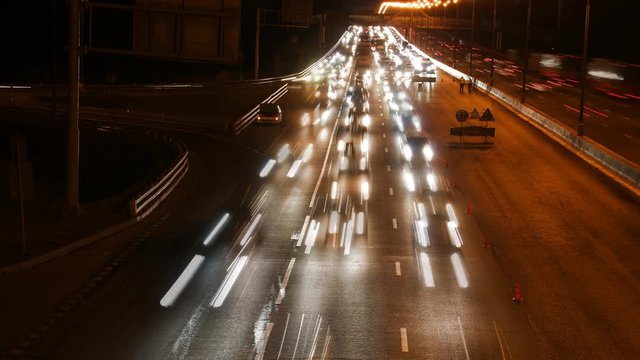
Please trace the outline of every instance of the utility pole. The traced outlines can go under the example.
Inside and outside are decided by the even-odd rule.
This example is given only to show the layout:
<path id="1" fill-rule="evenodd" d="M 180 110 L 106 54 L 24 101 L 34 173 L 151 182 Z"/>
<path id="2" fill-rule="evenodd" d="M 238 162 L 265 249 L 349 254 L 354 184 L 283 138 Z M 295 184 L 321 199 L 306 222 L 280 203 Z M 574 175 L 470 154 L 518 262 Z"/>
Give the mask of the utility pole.
<path id="1" fill-rule="evenodd" d="M 259 74 L 259 70 L 260 36 L 260 27 L 261 13 L 261 9 L 257 7 L 256 18 L 256 32 L 255 39 L 256 37 L 255 46 L 255 52 L 254 75 L 254 79 L 258 79 Z"/>
<path id="2" fill-rule="evenodd" d="M 68 90 L 68 133 L 67 182 L 65 212 L 68 214 L 76 214 L 80 212 L 79 197 L 79 80 L 80 46 L 80 0 L 69 0 L 69 67 Z"/>
<path id="3" fill-rule="evenodd" d="M 521 99 L 521 103 L 525 103 L 526 85 L 529 61 L 529 42 L 530 32 L 531 10 L 531 0 L 528 0 L 528 5 L 526 25 L 525 45 L 524 54 L 523 75 L 522 82 Z"/>
<path id="4" fill-rule="evenodd" d="M 588 44 L 589 26 L 590 10 L 590 6 L 591 0 L 586 0 L 585 13 L 585 22 L 583 44 L 582 64 L 581 75 L 581 83 L 580 106 L 579 119 L 577 133 L 578 136 L 584 136 L 584 105 L 586 86 L 586 70 L 587 66 Z"/>
<path id="5" fill-rule="evenodd" d="M 490 79 L 490 87 L 492 88 L 493 87 L 494 77 L 495 59 L 496 47 L 496 39 L 497 5 L 497 0 L 494 0 L 493 9 L 493 13 L 492 36 L 491 44 L 492 48 L 491 66 Z"/>

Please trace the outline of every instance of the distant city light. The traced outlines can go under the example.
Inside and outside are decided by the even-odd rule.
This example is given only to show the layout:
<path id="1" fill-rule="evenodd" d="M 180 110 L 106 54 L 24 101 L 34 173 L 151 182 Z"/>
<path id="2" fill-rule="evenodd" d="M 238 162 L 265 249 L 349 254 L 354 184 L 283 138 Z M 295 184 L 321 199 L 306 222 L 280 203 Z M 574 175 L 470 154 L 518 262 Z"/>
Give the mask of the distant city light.
<path id="1" fill-rule="evenodd" d="M 418 10 L 426 8 L 430 8 L 440 6 L 446 7 L 450 4 L 454 4 L 458 3 L 458 0 L 417 0 L 419 1 L 406 2 L 386 1 L 381 3 L 380 8 L 379 6 L 378 14 L 385 14 L 389 8 L 402 9 L 413 9 Z"/>

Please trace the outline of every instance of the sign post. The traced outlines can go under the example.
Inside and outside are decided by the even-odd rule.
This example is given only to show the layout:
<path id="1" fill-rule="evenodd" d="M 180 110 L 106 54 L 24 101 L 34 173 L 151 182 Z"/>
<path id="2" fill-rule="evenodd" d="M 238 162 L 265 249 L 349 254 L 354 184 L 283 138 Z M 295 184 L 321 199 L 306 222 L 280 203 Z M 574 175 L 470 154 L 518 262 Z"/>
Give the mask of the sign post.
<path id="1" fill-rule="evenodd" d="M 481 121 L 485 122 L 485 129 L 489 128 L 488 127 L 488 122 L 491 121 L 495 121 L 495 120 L 489 108 L 487 108 L 479 119 Z M 487 132 L 485 132 L 485 143 L 488 141 L 487 136 Z"/>
<path id="2" fill-rule="evenodd" d="M 460 122 L 460 143 L 464 143 L 464 138 L 463 123 L 469 119 L 469 113 L 465 110 L 458 110 L 456 113 L 456 120 Z"/>

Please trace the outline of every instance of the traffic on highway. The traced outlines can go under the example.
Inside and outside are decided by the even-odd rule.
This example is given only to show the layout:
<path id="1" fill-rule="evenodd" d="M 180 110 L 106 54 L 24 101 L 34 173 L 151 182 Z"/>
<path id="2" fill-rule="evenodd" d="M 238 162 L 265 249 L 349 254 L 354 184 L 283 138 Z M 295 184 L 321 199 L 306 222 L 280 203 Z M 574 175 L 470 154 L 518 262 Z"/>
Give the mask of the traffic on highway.
<path id="1" fill-rule="evenodd" d="M 26 351 L 29 356 L 59 359 L 529 359 L 558 358 L 575 350 L 576 359 L 596 350 L 620 359 L 638 350 L 634 330 L 638 314 L 623 304 L 637 294 L 636 282 L 621 290 L 638 269 L 630 242 L 640 233 L 637 217 L 640 205 L 627 197 L 617 185 L 482 94 L 459 93 L 457 84 L 394 27 L 353 25 L 345 31 L 334 48 L 306 74 L 292 79 L 280 99 L 260 104 L 250 125 L 232 141 L 190 133 L 179 135 L 189 149 L 192 169 L 167 206 L 163 205 L 136 249 L 129 252 L 116 273 L 58 325 L 42 342 Z M 456 110 L 477 108 L 495 113 L 497 133 L 494 146 L 483 148 L 452 147 L 459 139 L 450 135 L 450 128 L 457 127 Z M 600 315 L 622 335 L 614 340 L 602 335 L 610 331 L 584 318 L 591 312 Z M 577 349 L 583 336 L 594 340 L 594 348 Z M 589 192 L 603 194 L 600 201 L 582 195 Z M 603 298 L 615 299 L 617 306 L 606 307 Z M 228 162 L 223 169 L 212 166 L 221 159 Z M 581 175 L 570 180 L 562 169 Z"/>

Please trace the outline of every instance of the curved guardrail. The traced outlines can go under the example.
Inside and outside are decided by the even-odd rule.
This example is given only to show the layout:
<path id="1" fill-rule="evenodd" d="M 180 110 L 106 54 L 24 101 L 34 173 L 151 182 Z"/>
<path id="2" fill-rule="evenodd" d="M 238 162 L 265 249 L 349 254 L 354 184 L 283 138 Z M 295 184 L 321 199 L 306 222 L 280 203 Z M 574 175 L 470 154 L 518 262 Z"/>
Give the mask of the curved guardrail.
<path id="1" fill-rule="evenodd" d="M 257 115 L 259 110 L 259 105 L 257 105 L 244 115 L 233 123 L 233 133 L 236 137 L 253 122 Z M 288 92 L 288 83 L 286 83 L 278 89 L 264 100 L 260 103 L 274 103 L 278 100 Z"/>
<path id="2" fill-rule="evenodd" d="M 147 190 L 139 194 L 129 201 L 129 205 L 130 215 L 137 221 L 141 220 L 153 211 L 173 190 L 177 186 L 189 169 L 189 153 L 181 143 L 176 143 L 172 140 L 170 140 L 180 148 L 180 155 L 167 170 L 152 183 Z"/>

